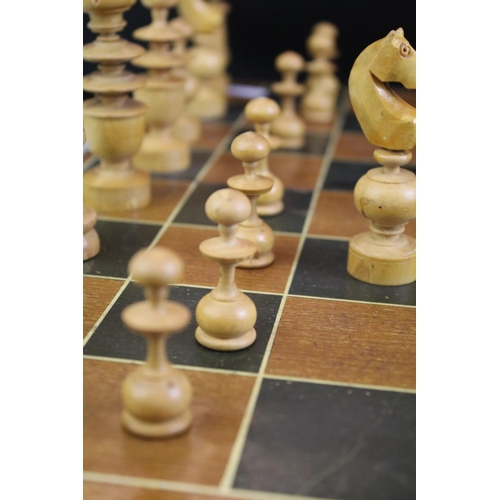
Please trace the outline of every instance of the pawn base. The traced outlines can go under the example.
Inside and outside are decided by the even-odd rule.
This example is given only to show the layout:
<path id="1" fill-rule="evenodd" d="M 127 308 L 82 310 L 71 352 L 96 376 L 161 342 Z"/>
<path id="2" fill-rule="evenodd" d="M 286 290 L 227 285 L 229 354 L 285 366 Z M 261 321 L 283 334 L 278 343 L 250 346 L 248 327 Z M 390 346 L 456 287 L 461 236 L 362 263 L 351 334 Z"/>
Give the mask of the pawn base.
<path id="1" fill-rule="evenodd" d="M 144 207 L 150 204 L 151 197 L 151 182 L 149 174 L 133 169 L 124 172 L 120 171 L 115 172 L 109 171 L 103 171 L 101 168 L 97 167 L 85 172 L 83 179 L 83 188 L 84 203 L 98 212 L 117 210 L 132 210 Z"/>
<path id="2" fill-rule="evenodd" d="M 260 216 L 271 216 L 279 214 L 284 211 L 284 203 L 281 201 L 277 201 L 277 202 L 270 204 L 261 205 L 257 204 L 257 214 Z"/>
<path id="3" fill-rule="evenodd" d="M 173 134 L 177 137 L 190 143 L 196 142 L 201 136 L 201 124 L 199 119 L 186 113 L 184 113 L 175 123 L 173 127 Z"/>
<path id="4" fill-rule="evenodd" d="M 191 410 L 188 410 L 176 417 L 164 422 L 148 422 L 140 420 L 135 417 L 130 413 L 126 411 L 122 411 L 122 423 L 125 429 L 130 433 L 137 436 L 145 438 L 166 438 L 175 436 L 183 433 L 188 430 L 192 422 L 192 414 Z"/>
<path id="5" fill-rule="evenodd" d="M 263 268 L 271 265 L 274 261 L 274 257 L 275 259 L 274 253 L 271 251 L 257 257 L 239 264 L 235 267 L 247 269 Z"/>
<path id="6" fill-rule="evenodd" d="M 211 336 L 204 331 L 201 327 L 197 327 L 195 334 L 196 340 L 202 345 L 212 350 L 225 351 L 234 351 L 243 349 L 253 344 L 256 339 L 256 330 L 253 328 L 247 332 L 236 338 L 222 339 Z"/>
<path id="7" fill-rule="evenodd" d="M 310 109 L 302 108 L 302 116 L 306 122 L 313 123 L 323 124 L 332 122 L 334 118 L 334 114 L 333 110 L 329 109 L 321 110 L 314 110 Z"/>
<path id="8" fill-rule="evenodd" d="M 160 173 L 175 172 L 186 170 L 190 166 L 191 158 L 189 144 L 182 139 L 175 140 L 174 138 L 164 139 L 161 137 L 150 137 L 145 135 L 140 151 L 133 157 L 133 163 L 135 167 L 143 171 Z"/>
<path id="9" fill-rule="evenodd" d="M 282 141 L 281 146 L 282 149 L 298 149 L 302 148 L 305 144 L 305 139 L 304 135 L 299 137 L 281 137 Z"/>
<path id="10" fill-rule="evenodd" d="M 372 232 L 365 232 L 355 236 L 350 240 L 347 264 L 347 270 L 350 275 L 361 281 L 372 284 L 390 286 L 395 286 L 408 284 L 416 281 L 416 240 L 408 235 L 401 235 L 399 246 L 385 246 L 374 243 Z"/>
<path id="11" fill-rule="evenodd" d="M 100 240 L 98 235 L 95 229 L 92 229 L 83 235 L 83 261 L 89 260 L 98 254 L 100 250 Z"/>

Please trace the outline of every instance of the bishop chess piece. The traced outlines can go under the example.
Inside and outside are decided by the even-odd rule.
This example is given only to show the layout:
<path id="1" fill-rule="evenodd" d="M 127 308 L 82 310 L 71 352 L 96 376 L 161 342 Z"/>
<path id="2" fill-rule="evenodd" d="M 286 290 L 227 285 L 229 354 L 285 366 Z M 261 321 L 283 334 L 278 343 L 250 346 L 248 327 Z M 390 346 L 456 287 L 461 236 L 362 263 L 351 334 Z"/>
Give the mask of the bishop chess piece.
<path id="1" fill-rule="evenodd" d="M 413 173 L 401 167 L 412 159 L 411 149 L 416 146 L 416 110 L 397 95 L 389 86 L 389 82 L 399 82 L 409 89 L 416 89 L 416 52 L 404 37 L 404 31 L 400 28 L 390 32 L 386 37 L 368 46 L 356 59 L 349 77 L 349 93 L 353 109 L 364 133 L 369 141 L 377 147 L 374 153 L 375 160 L 383 166 L 369 170 L 357 183 L 354 192 L 354 202 L 357 209 L 371 222 L 370 231 L 356 235 L 351 240 L 349 246 L 347 269 L 352 276 L 362 281 L 380 285 L 404 285 L 416 280 L 416 243 L 414 238 L 404 234 L 404 226 L 416 216 L 416 179 Z"/>
<path id="2" fill-rule="evenodd" d="M 279 115 L 280 109 L 277 103 L 273 100 L 266 97 L 260 97 L 250 101 L 245 108 L 245 114 L 247 119 L 253 123 L 256 132 L 266 138 L 269 143 L 271 151 L 278 149 L 281 144 L 281 140 L 275 136 L 271 136 L 270 131 L 271 124 Z M 269 166 L 269 157 L 266 157 L 259 161 L 256 171 L 257 174 L 271 178 L 273 182 L 272 190 L 258 197 L 257 202 L 257 214 L 261 216 L 268 216 L 280 214 L 284 209 L 283 199 L 285 190 L 283 182 L 272 172 Z"/>
<path id="3" fill-rule="evenodd" d="M 90 259 L 97 255 L 100 250 L 100 239 L 94 227 L 97 221 L 97 215 L 94 209 L 90 208 L 85 205 L 83 207 L 83 262 Z"/>
<path id="4" fill-rule="evenodd" d="M 259 163 L 269 155 L 270 149 L 269 142 L 261 135 L 255 132 L 245 132 L 234 139 L 231 146 L 232 155 L 242 161 L 245 172 L 243 175 L 237 175 L 229 178 L 227 183 L 230 188 L 238 190 L 247 196 L 251 203 L 251 212 L 248 218 L 238 224 L 237 236 L 248 240 L 255 244 L 257 251 L 252 259 L 240 263 L 237 267 L 250 269 L 266 267 L 274 262 L 274 233 L 270 226 L 261 219 L 257 212 L 257 203 L 258 197 L 271 191 L 273 184 L 273 178 L 255 174 Z"/>
<path id="5" fill-rule="evenodd" d="M 177 4 L 179 0 L 142 0 L 143 5 L 151 9 L 152 24 L 135 30 L 133 34 L 136 39 L 149 43 L 149 50 L 134 60 L 133 65 L 148 69 L 146 85 L 135 92 L 134 97 L 147 105 L 146 117 L 147 129 L 140 149 L 133 159 L 134 164 L 137 168 L 150 172 L 175 172 L 187 169 L 191 163 L 190 144 L 173 133 L 173 125 L 183 112 L 185 105 L 185 78 L 181 73 L 174 74 L 175 69 L 186 65 L 186 55 L 174 53 L 173 44 L 183 36 L 180 32 L 172 28 L 167 20 L 169 9 Z"/>
<path id="6" fill-rule="evenodd" d="M 168 362 L 166 355 L 166 339 L 186 328 L 190 320 L 190 312 L 185 306 L 168 300 L 168 286 L 182 279 L 183 263 L 175 253 L 168 249 L 160 247 L 144 249 L 135 254 L 129 263 L 129 272 L 144 288 L 147 300 L 127 306 L 122 313 L 122 320 L 131 331 L 146 336 L 148 344 L 146 362 L 127 376 L 122 387 L 123 410 L 122 415 L 122 423 L 126 430 L 135 435 L 146 438 L 163 438 L 177 435 L 187 430 L 191 424 L 192 418 L 191 406 L 192 394 L 192 387 L 187 377 Z"/>
<path id="7" fill-rule="evenodd" d="M 256 338 L 255 324 L 257 316 L 256 308 L 252 300 L 238 289 L 235 282 L 235 265 L 252 258 L 256 251 L 255 245 L 248 240 L 237 237 L 238 223 L 248 218 L 251 212 L 251 206 L 247 197 L 240 192 L 232 189 L 222 189 L 212 194 L 207 200 L 205 207 L 207 216 L 218 225 L 220 236 L 203 241 L 200 245 L 200 251 L 205 258 L 220 265 L 220 277 L 216 288 L 202 298 L 196 308 L 196 319 L 199 325 L 194 334 L 198 342 L 208 348 L 223 351 L 241 350 L 253 344 Z"/>
<path id="8" fill-rule="evenodd" d="M 304 93 L 304 85 L 300 84 L 296 81 L 298 75 L 304 68 L 305 62 L 301 55 L 292 51 L 288 51 L 279 55 L 276 59 L 275 64 L 276 68 L 282 75 L 282 81 L 272 84 L 271 89 L 273 93 L 281 96 L 281 113 L 273 122 L 271 126 L 271 133 L 281 138 L 283 148 L 298 149 L 304 146 L 305 142 L 306 125 L 304 121 L 298 114 L 296 110 L 296 98 L 300 96 Z"/>
<path id="9" fill-rule="evenodd" d="M 83 179 L 84 195 L 84 203 L 98 212 L 110 210 L 132 210 L 148 205 L 151 198 L 151 182 L 149 174 L 134 169 L 130 158 L 139 150 L 145 131 L 145 118 L 146 106 L 130 97 L 129 93 L 134 91 L 145 85 L 144 76 L 134 74 L 125 70 L 126 63 L 143 54 L 144 50 L 140 45 L 130 43 L 116 34 L 127 24 L 123 19 L 123 12 L 127 10 L 134 4 L 136 0 L 106 0 L 98 2 L 94 0 L 83 0 L 83 10 L 90 15 L 89 29 L 98 35 L 95 41 L 83 47 L 83 56 L 86 61 L 98 64 L 98 70 L 83 78 L 83 90 L 95 94 L 94 98 L 84 101 L 83 108 L 84 126 L 89 148 L 100 160 L 98 166 L 85 172 Z"/>

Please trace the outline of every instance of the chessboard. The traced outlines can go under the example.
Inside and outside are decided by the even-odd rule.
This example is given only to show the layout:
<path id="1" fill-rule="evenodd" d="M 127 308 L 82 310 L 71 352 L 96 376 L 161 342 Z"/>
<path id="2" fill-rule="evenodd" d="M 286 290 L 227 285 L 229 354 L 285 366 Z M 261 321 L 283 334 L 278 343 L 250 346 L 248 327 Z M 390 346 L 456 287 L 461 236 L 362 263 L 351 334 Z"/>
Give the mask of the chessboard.
<path id="1" fill-rule="evenodd" d="M 416 284 L 389 287 L 372 285 L 353 279 L 346 271 L 349 238 L 368 228 L 369 222 L 354 208 L 353 191 L 356 181 L 375 164 L 372 147 L 363 134 L 343 89 L 333 124 L 308 126 L 305 146 L 297 151 L 281 149 L 270 154 L 270 167 L 286 186 L 284 213 L 264 219 L 275 230 L 275 262 L 267 268 L 256 270 L 236 269 L 237 286 L 251 297 L 257 308 L 257 342 L 242 351 L 216 352 L 201 346 L 195 339 L 195 305 L 217 284 L 219 266 L 204 259 L 197 248 L 203 240 L 218 235 L 215 225 L 205 216 L 204 203 L 211 193 L 226 186 L 227 178 L 242 173 L 241 163 L 230 152 L 230 143 L 240 133 L 250 129 L 243 112 L 244 101 L 232 101 L 224 118 L 204 123 L 202 137 L 193 147 L 190 169 L 174 174 L 153 174 L 151 205 L 134 211 L 99 213 L 96 228 L 101 241 L 101 252 L 83 265 L 84 307 L 84 430 L 84 498 L 113 500 L 306 499 L 310 498 L 387 500 L 415 498 L 416 427 Z M 143 299 L 143 291 L 127 274 L 128 261 L 140 248 L 162 245 L 175 250 L 185 263 L 184 281 L 172 287 L 169 298 L 188 306 L 193 314 L 190 326 L 168 340 L 168 359 L 190 379 L 194 391 L 192 428 L 185 434 L 168 440 L 145 440 L 131 436 L 121 428 L 121 385 L 127 374 L 145 359 L 146 341 L 126 329 L 120 316 L 125 306 Z M 414 220 L 406 225 L 406 233 L 415 237 L 416 225 Z M 97 160 L 87 155 L 84 168 L 92 168 Z M 416 153 L 407 168 L 415 173 Z M 415 94 L 409 93 L 403 97 L 410 102 Z"/>

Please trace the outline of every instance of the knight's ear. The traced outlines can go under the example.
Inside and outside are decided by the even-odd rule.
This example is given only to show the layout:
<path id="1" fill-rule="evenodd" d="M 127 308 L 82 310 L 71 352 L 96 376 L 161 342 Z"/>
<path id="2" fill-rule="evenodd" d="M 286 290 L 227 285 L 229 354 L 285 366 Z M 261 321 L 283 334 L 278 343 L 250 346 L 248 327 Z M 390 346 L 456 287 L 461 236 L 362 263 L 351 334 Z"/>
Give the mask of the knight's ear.
<path id="1" fill-rule="evenodd" d="M 401 28 L 401 27 L 397 29 L 396 32 L 399 35 L 403 37 L 404 37 L 404 33 L 403 28 Z"/>

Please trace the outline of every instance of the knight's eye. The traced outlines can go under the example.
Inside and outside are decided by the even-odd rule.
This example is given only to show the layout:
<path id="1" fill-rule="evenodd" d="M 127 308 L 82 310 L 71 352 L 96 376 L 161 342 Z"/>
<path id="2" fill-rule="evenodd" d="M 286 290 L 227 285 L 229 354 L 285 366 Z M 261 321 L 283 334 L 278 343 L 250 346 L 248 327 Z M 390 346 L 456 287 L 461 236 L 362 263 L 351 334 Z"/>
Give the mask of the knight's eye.
<path id="1" fill-rule="evenodd" d="M 409 45 L 403 42 L 403 43 L 400 44 L 399 48 L 399 52 L 400 56 L 406 58 L 410 56 L 411 50 Z"/>

